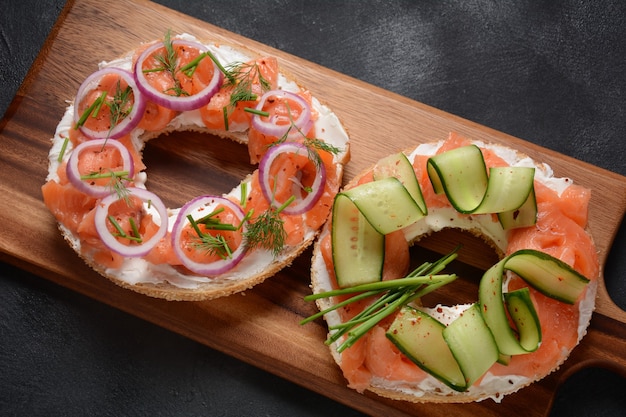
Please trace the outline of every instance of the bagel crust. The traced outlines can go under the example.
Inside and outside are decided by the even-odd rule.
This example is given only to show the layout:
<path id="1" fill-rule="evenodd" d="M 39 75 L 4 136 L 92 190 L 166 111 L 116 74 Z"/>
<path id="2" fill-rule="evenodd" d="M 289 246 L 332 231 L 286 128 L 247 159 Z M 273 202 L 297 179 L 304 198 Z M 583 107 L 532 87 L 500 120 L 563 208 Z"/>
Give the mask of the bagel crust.
<path id="1" fill-rule="evenodd" d="M 374 339 L 373 331 L 389 325 L 380 324 L 373 329 L 354 345 L 341 353 L 337 351 L 342 339 L 330 344 L 331 355 L 341 369 L 348 382 L 348 386 L 360 392 L 367 390 L 383 397 L 410 402 L 447 403 L 464 403 L 490 399 L 500 403 L 504 397 L 543 378 L 550 373 L 558 369 L 585 334 L 594 308 L 599 267 L 596 250 L 590 234 L 581 225 L 581 232 L 590 243 L 586 254 L 593 262 L 586 276 L 590 281 L 582 296 L 573 308 L 578 316 L 577 322 L 566 331 L 576 341 L 564 345 L 547 367 L 536 372 L 526 370 L 524 360 L 535 361 L 531 354 L 517 355 L 518 360 L 509 375 L 504 365 L 496 364 L 480 379 L 464 392 L 456 391 L 419 368 L 409 377 L 382 375 L 370 366 L 373 361 L 381 361 L 391 356 L 380 355 L 381 343 L 388 352 L 394 352 L 399 362 L 411 363 L 389 340 Z M 501 258 L 507 254 L 511 232 L 503 230 L 497 221 L 495 227 L 490 215 L 470 215 L 458 213 L 451 207 L 428 208 L 428 215 L 402 230 L 409 247 L 422 238 L 447 228 L 456 228 L 471 233 L 487 242 Z M 448 140 L 477 145 L 483 151 L 493 152 L 510 166 L 520 166 L 535 167 L 535 187 L 544 186 L 564 201 L 566 189 L 573 184 L 571 179 L 554 177 L 551 168 L 515 150 L 502 145 L 466 139 L 452 133 Z M 314 246 L 311 270 L 311 288 L 314 295 L 337 288 L 331 259 L 332 243 L 330 237 L 332 225 L 328 222 L 322 230 Z M 417 303 L 413 306 L 421 309 L 446 325 L 460 315 L 469 305 L 422 307 Z M 428 157 L 434 155 L 447 141 L 440 141 L 419 145 L 404 152 L 418 173 L 419 169 L 416 160 L 418 156 Z M 330 298 L 317 298 L 316 302 L 320 311 L 332 309 L 323 316 L 329 328 L 342 323 L 340 310 L 333 310 L 334 300 Z M 373 167 L 359 174 L 343 188 L 352 189 L 372 171 Z M 349 365 L 344 364 L 345 352 L 349 353 Z M 370 359 L 368 355 L 375 350 L 379 356 Z M 539 207 L 538 218 L 542 216 L 542 203 Z M 428 185 L 422 180 L 420 184 L 423 190 Z M 506 278 L 503 283 L 503 290 L 508 285 Z M 352 348 L 362 349 L 351 353 Z M 356 347 L 361 343 L 367 347 Z M 577 208 L 586 210 L 586 206 Z"/>
<path id="2" fill-rule="evenodd" d="M 92 269 L 121 287 L 152 297 L 178 301 L 196 301 L 212 299 L 226 296 L 249 289 L 285 268 L 313 242 L 324 219 L 317 228 L 306 224 L 307 212 L 301 214 L 302 238 L 295 244 L 285 244 L 278 253 L 263 247 L 248 248 L 244 257 L 235 267 L 219 275 L 203 276 L 176 264 L 162 263 L 156 264 L 142 257 L 125 257 L 120 265 L 112 266 L 103 262 L 95 255 L 89 242 L 85 240 L 77 230 L 62 221 L 65 209 L 47 195 L 45 188 L 51 183 L 63 184 L 61 172 L 75 145 L 67 139 L 75 128 L 73 122 L 75 102 L 72 98 L 56 130 L 49 154 L 49 169 L 44 188 L 44 202 L 56 218 L 60 232 L 69 245 Z M 349 160 L 349 137 L 335 114 L 315 97 L 310 97 L 311 109 L 316 118 L 312 132 L 316 139 L 333 146 L 338 150 L 332 154 L 333 177 L 326 180 L 325 188 L 326 197 L 331 199 L 338 190 L 343 173 L 343 167 Z M 197 132 L 233 141 L 247 146 L 249 127 L 237 125 L 231 129 L 209 128 L 203 123 L 198 110 L 178 111 L 176 115 L 163 129 L 147 131 L 136 126 L 130 133 L 131 154 L 141 155 L 144 147 L 150 139 L 176 132 Z M 225 68 L 230 64 L 247 62 L 263 58 L 251 51 L 210 42 L 199 42 L 192 35 L 184 34 L 171 38 L 203 43 Z M 99 63 L 99 69 L 113 67 L 133 71 L 133 60 L 144 48 L 141 44 L 137 49 L 111 61 Z M 278 72 L 277 89 L 311 95 L 292 78 L 284 73 Z M 242 188 L 251 193 L 254 185 L 253 177 L 257 174 L 258 169 L 240 182 L 231 192 L 224 195 L 232 200 L 241 200 Z M 146 173 L 140 170 L 132 179 L 134 187 L 145 188 Z M 179 209 L 168 209 L 168 235 L 162 239 L 170 239 L 170 232 Z"/>

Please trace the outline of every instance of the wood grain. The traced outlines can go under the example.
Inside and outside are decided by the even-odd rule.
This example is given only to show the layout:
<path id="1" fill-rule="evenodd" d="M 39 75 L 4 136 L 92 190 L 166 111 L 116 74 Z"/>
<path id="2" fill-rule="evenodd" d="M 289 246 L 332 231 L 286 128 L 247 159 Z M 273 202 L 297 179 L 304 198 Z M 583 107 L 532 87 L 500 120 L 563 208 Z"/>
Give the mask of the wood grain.
<path id="1" fill-rule="evenodd" d="M 69 3 L 0 126 L 0 211 L 4 226 L 0 233 L 0 258 L 43 277 L 255 365 L 371 415 L 426 415 L 539 416 L 548 413 L 557 386 L 570 374 L 585 366 L 605 366 L 626 375 L 626 314 L 612 302 L 601 282 L 596 311 L 588 334 L 560 371 L 496 404 L 490 401 L 460 405 L 435 405 L 394 402 L 369 394 L 361 395 L 349 389 L 322 342 L 327 331 L 321 321 L 302 327 L 297 323 L 316 309 L 301 299 L 309 292 L 310 250 L 289 268 L 245 294 L 202 303 L 169 302 L 150 298 L 117 287 L 83 265 L 57 232 L 55 222 L 41 201 L 41 188 L 47 173 L 47 152 L 57 123 L 81 81 L 96 68 L 98 62 L 121 55 L 143 41 L 160 38 L 168 28 L 278 57 L 282 67 L 331 107 L 343 121 L 352 138 L 352 161 L 346 169 L 346 181 L 384 155 L 422 143 L 445 138 L 450 131 L 511 146 L 553 166 L 556 176 L 567 176 L 594 190 L 590 206 L 590 229 L 598 247 L 600 262 L 604 264 L 626 206 L 626 178 L 429 107 L 375 87 L 151 3 L 112 1 L 105 7 L 93 0 Z M 145 152 L 150 188 L 175 207 L 204 190 L 229 191 L 250 168 L 244 148 L 200 135 L 184 136 L 185 144 L 179 147 L 176 135 L 154 140 Z M 441 246 L 461 238 L 456 234 L 425 242 L 430 249 L 446 250 Z M 106 34 L 91 29 L 97 22 L 107 21 Z M 488 256 L 480 259 L 476 266 L 490 262 Z M 388 144 L 383 150 L 379 145 L 382 139 Z M 475 245 L 474 254 L 483 252 Z"/>

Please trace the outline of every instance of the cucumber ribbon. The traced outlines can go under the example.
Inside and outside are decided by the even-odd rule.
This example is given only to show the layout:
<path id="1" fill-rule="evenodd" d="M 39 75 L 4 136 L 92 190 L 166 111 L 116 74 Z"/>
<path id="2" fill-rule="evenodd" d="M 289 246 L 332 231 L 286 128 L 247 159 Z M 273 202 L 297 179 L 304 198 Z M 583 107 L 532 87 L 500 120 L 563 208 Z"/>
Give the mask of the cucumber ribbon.
<path id="1" fill-rule="evenodd" d="M 535 223 L 536 213 L 536 204 L 534 194 L 534 167 L 492 167 L 487 171 L 483 155 L 479 147 L 475 145 L 467 145 L 434 156 L 428 159 L 427 164 L 428 175 L 434 190 L 438 194 L 445 193 L 452 206 L 460 213 L 469 214 L 480 214 L 497 213 L 504 228 L 529 226 Z"/>
<path id="2" fill-rule="evenodd" d="M 506 365 L 511 355 L 527 354 L 536 350 L 540 345 L 542 336 L 540 322 L 528 288 L 526 287 L 502 294 L 502 282 L 507 270 L 517 274 L 535 289 L 547 296 L 568 304 L 574 304 L 581 296 L 589 281 L 567 264 L 545 253 L 530 249 L 522 249 L 504 258 L 484 273 L 479 285 L 479 301 L 473 304 L 447 327 L 425 312 L 405 304 L 387 332 L 387 337 L 414 363 L 453 389 L 463 392 L 477 380 L 496 362 Z M 511 326 L 510 317 L 515 329 Z"/>

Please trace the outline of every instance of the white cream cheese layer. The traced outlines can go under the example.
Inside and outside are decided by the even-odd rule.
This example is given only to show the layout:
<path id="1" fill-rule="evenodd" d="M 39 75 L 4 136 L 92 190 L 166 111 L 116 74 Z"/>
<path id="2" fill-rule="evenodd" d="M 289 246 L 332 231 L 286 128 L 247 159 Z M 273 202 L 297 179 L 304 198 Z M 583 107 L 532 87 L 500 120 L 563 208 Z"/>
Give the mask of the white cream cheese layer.
<path id="1" fill-rule="evenodd" d="M 130 284 L 145 283 L 157 284 L 167 282 L 180 288 L 193 289 L 206 282 L 215 282 L 213 278 L 186 275 L 179 272 L 175 267 L 165 264 L 155 265 L 141 258 L 126 258 L 120 268 L 109 268 L 104 272 Z M 312 102 L 313 111 L 319 116 L 315 122 L 315 137 L 335 146 L 341 151 L 334 157 L 337 162 L 347 154 L 349 138 L 336 115 L 318 100 L 313 97 Z M 220 276 L 219 280 L 227 286 L 228 282 L 243 280 L 260 274 L 267 269 L 270 264 L 284 260 L 285 254 L 274 257 L 270 250 L 259 249 L 248 252 L 245 257 L 234 269 Z M 72 127 L 74 106 L 70 103 L 57 127 L 49 154 L 49 169 L 47 180 L 59 180 L 57 173 L 60 163 L 58 159 L 65 141 Z M 213 44 L 205 44 L 222 65 L 249 61 L 253 58 L 242 52 L 228 46 L 220 46 Z M 166 130 L 183 130 L 195 127 L 204 127 L 198 109 L 181 113 L 169 123 Z M 116 67 L 132 71 L 132 52 L 126 56 L 109 62 L 101 62 L 99 68 Z M 297 83 L 280 74 L 278 78 L 278 88 L 295 92 L 302 90 Z M 144 136 L 144 131 L 138 128 L 130 133 L 135 149 L 142 150 L 147 140 Z M 144 171 L 134 177 L 135 186 L 145 188 L 147 177 Z M 169 209 L 168 228 L 171 232 L 179 208 Z M 82 249 L 78 236 L 72 236 L 71 246 L 78 252 Z M 227 194 L 238 199 L 241 194 L 241 183 Z M 72 152 L 72 144 L 68 141 L 63 157 L 65 162 Z M 316 231 L 308 230 L 303 238 L 309 240 L 314 238 Z M 175 37 L 198 42 L 195 37 L 187 34 Z M 246 132 L 241 132 L 241 142 L 247 142 Z M 252 192 L 249 178 L 241 182 L 248 182 L 248 191 Z M 338 165 L 338 175 L 342 174 L 343 165 Z M 303 224 L 307 215 L 303 214 Z"/>

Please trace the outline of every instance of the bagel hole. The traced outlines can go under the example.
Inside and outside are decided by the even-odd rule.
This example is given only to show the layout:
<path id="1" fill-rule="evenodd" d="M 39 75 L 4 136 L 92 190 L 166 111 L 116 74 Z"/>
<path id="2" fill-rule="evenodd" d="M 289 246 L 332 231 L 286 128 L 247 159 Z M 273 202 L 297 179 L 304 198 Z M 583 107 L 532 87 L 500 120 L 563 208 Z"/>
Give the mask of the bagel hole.
<path id="1" fill-rule="evenodd" d="M 148 141 L 143 152 L 143 158 L 148 178 L 146 185 L 148 189 L 155 193 L 162 199 L 166 206 L 171 208 L 180 207 L 193 198 L 203 195 L 221 195 L 229 192 L 235 187 L 248 175 L 254 171 L 257 167 L 250 164 L 247 147 L 228 139 L 204 133 L 183 131 L 159 136 Z"/>
<path id="2" fill-rule="evenodd" d="M 476 302 L 478 297 L 478 284 L 485 271 L 498 262 L 500 258 L 493 246 L 481 238 L 469 232 L 450 228 L 430 235 L 419 240 L 411 249 L 411 267 L 414 268 L 427 261 L 432 262 L 453 251 L 457 246 L 462 245 L 457 252 L 458 257 L 447 266 L 442 273 L 455 273 L 458 277 L 453 283 L 446 285 L 427 295 L 422 298 L 422 304 L 427 307 L 432 307 L 438 304 L 449 305 L 463 304 Z"/>

